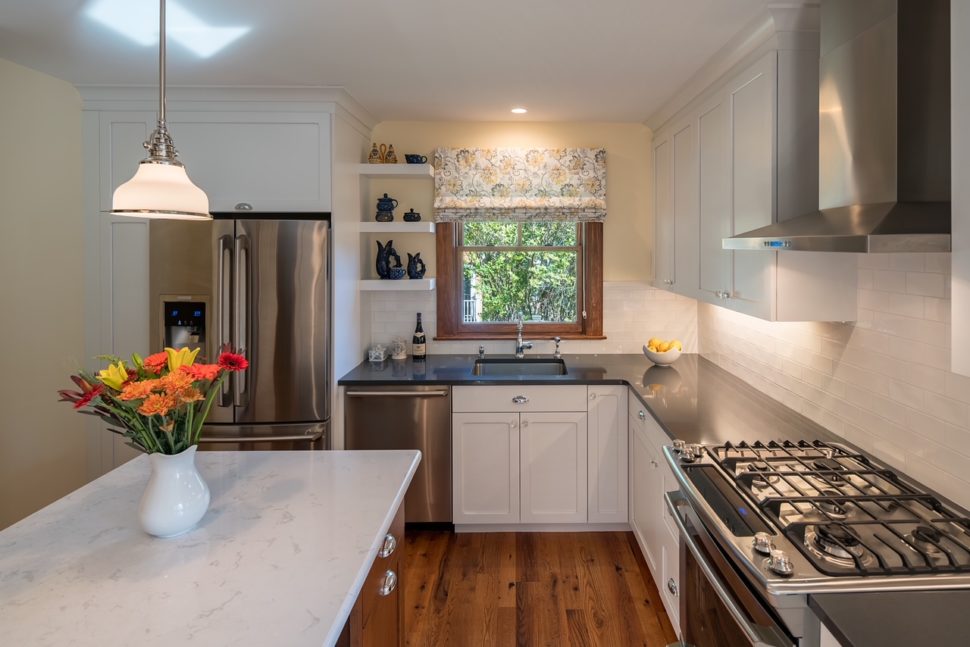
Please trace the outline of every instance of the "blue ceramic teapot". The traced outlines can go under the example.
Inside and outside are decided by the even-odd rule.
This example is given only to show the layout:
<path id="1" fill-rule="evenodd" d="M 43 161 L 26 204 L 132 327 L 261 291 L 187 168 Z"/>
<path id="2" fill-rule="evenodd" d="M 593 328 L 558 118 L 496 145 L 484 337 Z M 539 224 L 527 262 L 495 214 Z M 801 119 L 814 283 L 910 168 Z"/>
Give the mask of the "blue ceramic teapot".
<path id="1" fill-rule="evenodd" d="M 383 197 L 377 199 L 377 211 L 393 211 L 398 205 L 398 201 L 388 196 L 388 194 L 384 192 Z"/>

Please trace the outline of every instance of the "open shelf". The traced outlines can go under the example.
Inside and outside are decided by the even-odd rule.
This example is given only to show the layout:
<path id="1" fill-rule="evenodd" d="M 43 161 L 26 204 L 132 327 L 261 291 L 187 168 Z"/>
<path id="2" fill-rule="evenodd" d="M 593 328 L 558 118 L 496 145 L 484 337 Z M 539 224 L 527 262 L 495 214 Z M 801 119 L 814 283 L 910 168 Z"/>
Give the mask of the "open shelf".
<path id="1" fill-rule="evenodd" d="M 361 280 L 358 282 L 360 291 L 430 291 L 435 289 L 436 279 L 432 278 L 416 279 L 409 279 L 405 278 L 400 280 Z"/>
<path id="2" fill-rule="evenodd" d="M 373 178 L 399 179 L 418 178 L 426 178 L 430 179 L 434 177 L 434 167 L 430 164 L 375 164 L 363 163 L 358 165 L 359 176 Z"/>
<path id="3" fill-rule="evenodd" d="M 435 223 L 430 221 L 408 222 L 400 221 L 384 222 L 370 221 L 368 222 L 361 222 L 359 230 L 362 233 L 378 233 L 382 234 L 391 233 L 435 233 Z"/>

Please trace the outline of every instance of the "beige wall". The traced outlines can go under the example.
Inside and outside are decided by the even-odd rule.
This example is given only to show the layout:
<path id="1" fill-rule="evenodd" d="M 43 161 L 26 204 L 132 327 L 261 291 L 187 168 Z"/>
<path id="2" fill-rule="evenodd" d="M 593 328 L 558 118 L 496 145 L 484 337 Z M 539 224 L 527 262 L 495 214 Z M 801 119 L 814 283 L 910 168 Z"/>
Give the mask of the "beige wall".
<path id="1" fill-rule="evenodd" d="M 393 144 L 401 163 L 405 152 L 430 156 L 435 147 L 604 147 L 607 151 L 607 198 L 608 216 L 604 231 L 604 281 L 644 281 L 649 279 L 652 271 L 651 252 L 653 245 L 652 201 L 650 185 L 650 130 L 643 125 L 623 123 L 437 122 L 383 122 L 374 129 L 372 139 L 378 143 Z M 433 189 L 430 181 L 399 180 L 395 181 L 370 181 L 369 209 L 373 210 L 377 196 L 386 192 L 400 201 L 396 218 L 412 207 L 426 218 L 432 218 Z M 420 251 L 428 263 L 430 276 L 434 276 L 434 241 L 432 236 L 408 235 L 395 238 L 395 247 L 406 261 L 405 252 Z M 367 259 L 366 274 L 376 279 L 373 250 L 363 256 Z M 377 249 L 372 236 L 369 246 Z"/>
<path id="2" fill-rule="evenodd" d="M 86 482 L 86 441 L 82 416 L 73 412 L 69 405 L 57 403 L 56 390 L 70 385 L 67 376 L 83 362 L 83 254 L 81 160 L 81 100 L 71 84 L 0 59 L 0 140 L 4 147 L 0 156 L 0 210 L 3 234 L 0 238 L 0 308 L 0 341 L 3 360 L 0 366 L 0 528 L 6 527 Z"/>

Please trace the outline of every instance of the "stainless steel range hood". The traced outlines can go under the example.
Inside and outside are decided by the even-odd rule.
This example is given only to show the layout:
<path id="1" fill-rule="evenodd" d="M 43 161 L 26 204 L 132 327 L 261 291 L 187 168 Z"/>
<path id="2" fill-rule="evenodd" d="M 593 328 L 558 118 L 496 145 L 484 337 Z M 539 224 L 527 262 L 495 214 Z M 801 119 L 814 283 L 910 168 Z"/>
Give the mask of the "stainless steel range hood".
<path id="1" fill-rule="evenodd" d="M 722 240 L 724 249 L 853 252 L 950 252 L 950 139 L 949 0 L 821 0 L 819 123 L 819 211 L 803 215 L 779 213 L 777 223 Z"/>

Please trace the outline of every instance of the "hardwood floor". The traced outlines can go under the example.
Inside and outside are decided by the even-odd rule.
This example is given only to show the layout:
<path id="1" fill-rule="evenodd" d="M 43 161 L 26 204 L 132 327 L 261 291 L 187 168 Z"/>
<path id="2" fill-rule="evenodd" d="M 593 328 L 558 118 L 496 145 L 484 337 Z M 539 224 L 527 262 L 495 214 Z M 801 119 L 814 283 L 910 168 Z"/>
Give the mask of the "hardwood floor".
<path id="1" fill-rule="evenodd" d="M 527 646 L 584 647 L 593 645 L 662 647 L 677 640 L 655 585 L 630 532 L 569 533 L 455 533 L 408 529 L 406 542 L 405 619 L 407 646 Z"/>

